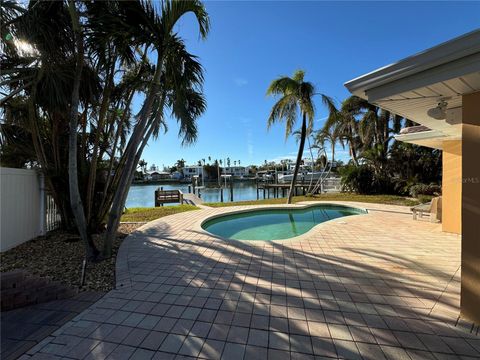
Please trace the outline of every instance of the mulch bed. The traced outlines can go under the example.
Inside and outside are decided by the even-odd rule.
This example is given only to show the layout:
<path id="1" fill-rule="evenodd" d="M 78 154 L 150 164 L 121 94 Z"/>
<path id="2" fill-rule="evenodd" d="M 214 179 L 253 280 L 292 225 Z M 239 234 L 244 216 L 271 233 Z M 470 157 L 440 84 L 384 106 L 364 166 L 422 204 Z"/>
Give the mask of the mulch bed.
<path id="1" fill-rule="evenodd" d="M 113 254 L 110 259 L 88 264 L 84 287 L 80 287 L 80 281 L 84 249 L 84 245 L 78 235 L 59 231 L 53 231 L 44 236 L 36 238 L 5 252 L 0 255 L 0 272 L 10 271 L 14 269 L 23 269 L 32 274 L 52 279 L 83 291 L 109 291 L 115 287 L 115 262 L 118 249 L 124 238 L 142 224 L 122 224 L 113 245 Z M 98 248 L 102 249 L 102 240 L 101 235 L 95 235 L 94 240 Z"/>

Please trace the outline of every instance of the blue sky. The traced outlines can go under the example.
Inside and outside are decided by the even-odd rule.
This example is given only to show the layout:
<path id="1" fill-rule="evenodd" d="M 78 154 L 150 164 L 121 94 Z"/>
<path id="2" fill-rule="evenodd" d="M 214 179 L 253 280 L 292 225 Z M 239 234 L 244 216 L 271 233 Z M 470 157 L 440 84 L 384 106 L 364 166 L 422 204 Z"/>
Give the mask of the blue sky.
<path id="1" fill-rule="evenodd" d="M 142 157 L 151 165 L 170 165 L 182 157 L 191 165 L 203 158 L 241 160 L 242 165 L 254 164 L 296 156 L 297 145 L 293 137 L 285 141 L 284 125 L 279 124 L 267 131 L 266 122 L 271 107 L 275 100 L 264 95 L 269 83 L 278 76 L 291 74 L 297 69 L 306 70 L 306 80 L 313 82 L 318 90 L 340 101 L 350 95 L 342 84 L 355 77 L 475 29 L 479 26 L 480 2 L 280 2 L 208 1 L 206 7 L 211 19 L 211 31 L 206 41 L 199 40 L 198 29 L 191 16 L 187 16 L 178 24 L 178 31 L 186 40 L 190 52 L 198 56 L 205 69 L 205 94 L 207 101 L 207 112 L 198 120 L 199 136 L 194 146 L 182 147 L 175 120 L 170 120 L 168 133 L 149 143 Z M 316 129 L 321 127 L 327 112 L 317 98 Z M 349 155 L 339 146 L 336 155 L 344 159 Z"/>

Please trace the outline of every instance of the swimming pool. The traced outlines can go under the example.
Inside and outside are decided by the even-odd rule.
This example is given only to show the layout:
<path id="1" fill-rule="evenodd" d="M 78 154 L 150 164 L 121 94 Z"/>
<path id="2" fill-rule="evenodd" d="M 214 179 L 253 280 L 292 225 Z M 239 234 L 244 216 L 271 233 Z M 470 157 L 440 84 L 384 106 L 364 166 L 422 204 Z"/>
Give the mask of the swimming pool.
<path id="1" fill-rule="evenodd" d="M 345 216 L 365 214 L 365 210 L 340 205 L 326 204 L 320 204 L 298 208 L 272 208 L 253 210 L 216 217 L 208 220 L 202 223 L 202 228 L 210 233 L 224 238 L 236 240 L 279 240 L 291 238 L 305 233 L 320 223 Z"/>

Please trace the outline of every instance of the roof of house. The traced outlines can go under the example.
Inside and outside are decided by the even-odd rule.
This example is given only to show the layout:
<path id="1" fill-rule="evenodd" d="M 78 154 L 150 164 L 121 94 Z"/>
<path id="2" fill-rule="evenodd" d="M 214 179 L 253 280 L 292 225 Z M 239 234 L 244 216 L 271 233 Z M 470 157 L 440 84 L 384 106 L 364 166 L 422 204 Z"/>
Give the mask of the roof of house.
<path id="1" fill-rule="evenodd" d="M 480 91 L 480 28 L 471 32 L 406 58 L 395 63 L 378 69 L 346 82 L 345 85 L 350 92 L 369 101 L 369 102 L 393 113 L 412 120 L 429 128 L 432 132 L 420 132 L 428 136 L 428 140 L 421 145 L 436 147 L 441 146 L 442 141 L 433 141 L 434 137 L 451 140 L 461 139 L 462 95 Z M 446 119 L 438 120 L 428 116 L 428 110 L 437 106 L 442 100 L 447 102 Z M 422 134 L 416 134 L 412 142 L 420 144 L 418 140 Z"/>
<path id="2" fill-rule="evenodd" d="M 450 40 L 428 49 L 403 59 L 395 63 L 385 66 L 346 82 L 345 85 L 350 92 L 358 96 L 371 99 L 373 90 L 382 86 L 408 78 L 412 79 L 413 76 L 417 75 L 416 79 L 418 84 L 428 85 L 431 80 L 426 76 L 418 76 L 429 70 L 434 70 L 437 76 L 439 81 L 475 72 L 480 70 L 480 28 L 471 32 Z M 410 81 L 409 84 L 405 83 L 401 87 L 399 83 L 397 92 L 410 90 L 418 85 Z"/>

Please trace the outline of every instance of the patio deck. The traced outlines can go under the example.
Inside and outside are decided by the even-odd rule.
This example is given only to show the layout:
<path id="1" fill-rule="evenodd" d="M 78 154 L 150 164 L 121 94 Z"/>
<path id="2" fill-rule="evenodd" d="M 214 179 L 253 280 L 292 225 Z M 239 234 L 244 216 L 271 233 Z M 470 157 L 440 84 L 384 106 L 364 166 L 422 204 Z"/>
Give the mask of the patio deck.
<path id="1" fill-rule="evenodd" d="M 480 355 L 480 338 L 470 331 L 471 325 L 458 319 L 459 299 L 460 236 L 441 232 L 441 225 L 413 220 L 407 207 L 353 203 L 349 205 L 370 209 L 368 214 L 341 218 L 321 224 L 306 234 L 293 240 L 266 242 L 224 241 L 202 231 L 199 223 L 208 216 L 252 207 L 205 209 L 173 215 L 148 224 L 127 238 L 121 248 L 117 260 L 117 288 L 27 353 L 23 358 L 150 359 L 206 358 L 211 359 L 322 359 L 326 358 L 369 359 L 478 359 Z"/>

